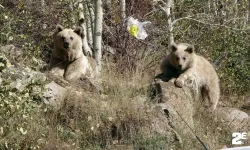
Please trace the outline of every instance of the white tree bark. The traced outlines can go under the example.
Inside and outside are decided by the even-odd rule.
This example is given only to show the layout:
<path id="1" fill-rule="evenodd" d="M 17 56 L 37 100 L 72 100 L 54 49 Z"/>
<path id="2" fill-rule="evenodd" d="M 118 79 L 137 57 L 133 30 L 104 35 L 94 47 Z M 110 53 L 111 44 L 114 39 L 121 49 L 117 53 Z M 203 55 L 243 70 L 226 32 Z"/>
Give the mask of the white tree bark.
<path id="1" fill-rule="evenodd" d="M 91 47 L 93 47 L 93 26 L 92 22 L 93 24 L 92 16 L 94 16 L 94 14 L 90 14 L 89 7 L 88 9 L 89 5 L 88 3 L 89 3 L 88 1 L 85 5 L 85 10 L 84 8 L 85 12 L 85 17 L 86 23 L 85 21 L 86 25 L 87 37 L 88 42 Z"/>
<path id="2" fill-rule="evenodd" d="M 162 1 L 164 0 L 159 0 L 160 3 L 162 3 L 162 5 L 160 4 L 159 6 L 161 9 L 162 10 L 166 13 L 167 17 L 167 26 L 169 34 L 169 45 L 170 47 L 171 43 L 174 43 L 173 28 L 173 24 L 171 16 L 171 9 L 173 4 L 173 0 L 167 0 L 167 2 Z"/>
<path id="3" fill-rule="evenodd" d="M 76 23 L 75 20 L 73 13 L 74 11 L 74 5 L 75 1 L 73 0 L 72 0 L 69 5 L 70 11 L 71 9 L 71 15 L 72 13 L 71 17 L 71 21 L 73 22 L 74 25 Z"/>
<path id="4" fill-rule="evenodd" d="M 125 0 L 120 0 L 121 14 L 121 19 L 124 21 L 126 18 L 126 4 Z"/>
<path id="5" fill-rule="evenodd" d="M 214 0 L 213 3 L 215 14 L 217 17 L 218 13 L 218 9 L 217 4 L 218 6 L 218 1 L 216 0 Z"/>
<path id="6" fill-rule="evenodd" d="M 238 0 L 236 0 L 234 1 L 235 9 L 235 13 L 234 18 L 235 18 L 233 22 L 235 26 L 236 27 L 237 27 L 236 23 L 236 19 L 238 15 Z"/>
<path id="7" fill-rule="evenodd" d="M 211 0 L 208 0 L 208 15 L 211 11 Z"/>
<path id="8" fill-rule="evenodd" d="M 103 15 L 102 4 L 102 0 L 95 0 L 95 20 L 94 37 L 94 46 L 93 44 L 94 49 L 94 53 L 96 62 L 97 62 L 98 68 L 99 73 L 100 73 L 102 66 L 101 68 L 102 52 L 101 45 L 102 41 L 102 29 Z"/>
<path id="9" fill-rule="evenodd" d="M 169 38 L 169 45 L 174 42 L 173 31 L 172 21 L 171 16 L 171 9 L 173 1 L 171 0 L 167 0 L 166 7 L 167 21 L 168 19 L 167 23 L 168 21 L 168 25 L 169 35 L 170 33 Z"/>
<path id="10" fill-rule="evenodd" d="M 86 24 L 85 24 L 86 22 L 84 16 L 84 14 L 83 5 L 81 1 L 78 6 L 79 10 L 80 10 L 79 13 L 79 17 L 80 25 L 83 29 L 83 38 L 82 36 L 83 40 L 82 38 L 83 44 L 83 50 L 85 55 L 92 57 L 92 51 L 88 44 L 87 39 Z"/>
<path id="11" fill-rule="evenodd" d="M 45 1 L 44 0 L 40 0 L 41 6 L 41 11 L 43 15 L 45 12 Z"/>
<path id="12" fill-rule="evenodd" d="M 45 30 L 47 28 L 47 24 L 44 23 L 45 8 L 46 7 L 45 2 L 45 0 L 40 0 L 40 3 L 38 3 L 39 7 L 37 8 L 41 10 L 37 10 L 40 12 L 38 12 L 40 15 L 40 19 L 42 23 L 40 24 L 40 28 Z"/>
<path id="13" fill-rule="evenodd" d="M 247 6 L 246 15 L 246 19 L 245 26 L 246 26 L 249 20 L 250 14 L 250 1 L 248 0 L 247 1 Z"/>

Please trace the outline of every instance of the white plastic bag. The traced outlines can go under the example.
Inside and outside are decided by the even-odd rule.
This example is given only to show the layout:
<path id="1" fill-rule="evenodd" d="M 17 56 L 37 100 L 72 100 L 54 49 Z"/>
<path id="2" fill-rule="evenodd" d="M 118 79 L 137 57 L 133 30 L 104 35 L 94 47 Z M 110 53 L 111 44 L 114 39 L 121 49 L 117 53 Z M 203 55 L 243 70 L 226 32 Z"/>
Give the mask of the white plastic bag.
<path id="1" fill-rule="evenodd" d="M 132 18 L 134 17 L 129 17 L 127 21 L 127 29 L 130 34 L 131 35 L 137 38 L 137 39 L 141 39 L 144 40 L 148 35 L 143 27 L 143 26 L 147 24 L 151 24 L 151 22 L 150 21 L 140 22 L 136 19 Z"/>

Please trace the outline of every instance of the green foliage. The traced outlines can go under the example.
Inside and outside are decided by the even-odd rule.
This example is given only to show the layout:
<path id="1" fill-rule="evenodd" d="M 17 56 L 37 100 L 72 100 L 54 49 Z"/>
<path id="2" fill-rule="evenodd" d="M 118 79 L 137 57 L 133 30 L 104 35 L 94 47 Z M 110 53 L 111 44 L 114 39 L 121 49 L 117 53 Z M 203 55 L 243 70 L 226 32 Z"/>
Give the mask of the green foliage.
<path id="1" fill-rule="evenodd" d="M 232 91 L 237 91 L 239 95 L 241 93 L 246 94 L 249 92 L 250 88 L 250 75 L 249 77 L 250 69 L 250 62 L 249 43 L 247 42 L 249 39 L 249 33 L 247 32 L 233 31 L 229 31 L 227 40 L 224 41 L 221 45 L 221 47 L 225 47 L 220 49 L 225 51 L 227 55 L 224 65 L 221 66 L 220 75 L 222 82 L 223 83 L 224 83 L 223 87 L 226 89 L 222 90 L 228 93 Z"/>
<path id="2" fill-rule="evenodd" d="M 33 1 L 22 0 L 13 2 L 15 6 L 14 8 L 10 7 L 7 2 L 5 7 L 0 9 L 0 23 L 2 27 L 0 30 L 0 45 L 14 44 L 15 46 L 23 49 L 26 57 L 25 63 L 32 66 L 32 62 L 28 61 L 30 57 L 40 58 L 44 61 L 49 62 L 49 56 L 53 47 L 52 41 L 51 37 L 55 29 L 56 24 L 62 24 L 62 25 L 71 27 L 76 24 L 74 21 L 77 16 L 77 11 L 73 12 L 74 8 L 70 8 L 72 1 L 67 0 L 46 2 L 47 5 L 53 7 L 46 7 L 44 13 L 42 13 L 39 5 L 41 1 Z M 64 9 L 60 10 L 59 14 L 56 8 L 64 7 Z M 0 5 L 4 2 L 0 1 Z M 12 1 L 8 2 L 12 4 Z"/>
<path id="3" fill-rule="evenodd" d="M 191 43 L 195 45 L 196 51 L 199 54 L 203 56 L 213 64 L 219 74 L 221 82 L 221 88 L 222 94 L 228 95 L 229 94 L 242 94 L 249 95 L 250 88 L 249 83 L 250 78 L 249 53 L 249 21 L 244 21 L 245 18 L 237 19 L 245 15 L 246 11 L 247 1 L 240 1 L 236 11 L 236 6 L 229 2 L 218 3 L 214 6 L 213 3 L 208 3 L 207 1 L 189 0 L 185 0 L 181 1 L 176 1 L 173 10 L 173 14 L 172 21 L 187 17 L 178 21 L 174 26 L 173 31 L 176 43 L 177 42 Z M 166 14 L 161 11 L 150 18 L 155 24 L 159 24 L 160 32 L 157 36 L 157 42 L 168 47 L 168 42 L 167 21 Z M 214 7 L 219 7 L 219 11 Z M 154 34 L 150 34 L 150 36 L 155 36 Z"/>
<path id="4" fill-rule="evenodd" d="M 34 130 L 32 126 L 34 121 L 36 121 L 36 114 L 40 114 L 41 109 L 40 108 L 39 101 L 43 90 L 43 86 L 44 78 L 38 74 L 33 74 L 26 72 L 28 70 L 19 70 L 10 65 L 3 55 L 0 55 L 1 72 L 0 77 L 1 80 L 0 85 L 0 145 L 0 149 L 12 149 L 10 148 L 18 149 L 35 148 L 41 146 L 36 141 L 39 137 L 37 137 L 28 141 L 26 140 L 33 136 L 33 130 Z M 38 135 L 41 137 L 43 135 Z"/>
<path id="5" fill-rule="evenodd" d="M 221 90 L 223 94 L 227 94 L 232 93 L 237 94 L 249 94 L 250 86 L 248 86 L 250 82 L 250 76 L 249 78 L 250 70 L 250 64 L 249 44 L 248 42 L 250 38 L 249 31 L 244 31 L 229 29 L 221 27 L 212 27 L 208 25 L 200 24 L 199 26 L 196 22 L 192 22 L 194 25 L 186 29 L 188 24 L 191 23 L 188 21 L 182 24 L 183 32 L 176 31 L 178 38 L 178 34 L 185 34 L 185 37 L 176 39 L 181 42 L 184 40 L 195 44 L 196 50 L 197 53 L 203 56 L 211 62 L 214 66 L 219 75 L 221 84 Z"/>
<path id="6" fill-rule="evenodd" d="M 134 147 L 137 150 L 137 149 L 140 150 L 140 149 L 147 150 L 160 150 L 167 149 L 168 143 L 168 138 L 161 135 L 157 135 L 158 134 L 154 135 L 151 135 L 153 136 L 148 138 L 137 136 L 139 137 L 137 137 L 133 139 Z"/>
<path id="7" fill-rule="evenodd" d="M 159 65 L 159 60 L 165 55 L 168 44 L 167 18 L 164 13 L 151 4 L 152 0 L 127 1 L 127 15 L 143 20 L 150 20 L 154 25 L 148 28 L 149 37 L 144 41 L 140 41 L 129 36 L 120 19 L 119 4 L 118 0 L 112 0 L 110 5 L 105 3 L 104 26 L 104 33 L 109 32 L 103 36 L 103 43 L 113 48 L 117 51 L 115 55 L 116 61 L 114 66 L 108 66 L 110 62 L 106 62 L 109 69 L 113 69 L 103 77 L 104 94 L 102 98 L 95 98 L 91 95 L 87 97 L 86 104 L 79 108 L 79 103 L 72 100 L 74 104 L 69 106 L 57 113 L 51 113 L 46 109 L 41 108 L 41 94 L 43 90 L 44 80 L 38 75 L 33 75 L 25 68 L 18 70 L 11 67 L 5 55 L 0 55 L 0 149 L 40 149 L 51 143 L 52 150 L 56 144 L 61 150 L 65 142 L 69 148 L 80 149 L 102 149 L 104 145 L 108 145 L 119 138 L 111 135 L 112 125 L 117 126 L 117 131 L 123 135 L 122 144 L 133 144 L 134 148 L 155 149 L 167 149 L 168 138 L 153 134 L 150 138 L 137 135 L 143 130 L 142 126 L 149 123 L 148 117 L 144 111 L 138 111 L 133 102 L 136 96 L 146 95 L 145 87 L 150 80 L 146 75 L 154 71 Z M 227 4 L 227 16 L 218 16 L 215 12 L 214 6 L 209 7 L 206 0 L 184 0 L 175 2 L 173 20 L 184 17 L 191 16 L 199 21 L 184 19 L 175 24 L 174 29 L 175 42 L 186 42 L 195 44 L 196 51 L 213 63 L 220 77 L 222 94 L 226 95 L 233 94 L 249 94 L 250 88 L 250 71 L 249 30 L 243 30 L 249 28 L 249 21 L 245 24 L 241 19 L 237 20 L 231 19 L 235 11 L 234 5 Z M 72 27 L 77 24 L 78 9 L 73 4 L 71 0 L 65 0 L 55 1 L 45 0 L 46 5 L 44 13 L 40 11 L 39 1 L 21 0 L 15 2 L 14 7 L 9 4 L 13 0 L 0 0 L 0 4 L 5 8 L 0 7 L 0 45 L 13 44 L 24 51 L 23 63 L 34 70 L 38 70 L 43 66 L 41 60 L 48 62 L 50 53 L 53 46 L 51 37 L 57 23 L 61 24 L 66 27 Z M 245 5 L 238 5 L 238 18 L 244 15 Z M 204 128 L 197 129 L 202 133 Z M 243 29 L 237 31 L 231 28 Z M 221 23 L 222 18 L 227 21 Z M 100 100 L 95 102 L 90 99 Z"/>

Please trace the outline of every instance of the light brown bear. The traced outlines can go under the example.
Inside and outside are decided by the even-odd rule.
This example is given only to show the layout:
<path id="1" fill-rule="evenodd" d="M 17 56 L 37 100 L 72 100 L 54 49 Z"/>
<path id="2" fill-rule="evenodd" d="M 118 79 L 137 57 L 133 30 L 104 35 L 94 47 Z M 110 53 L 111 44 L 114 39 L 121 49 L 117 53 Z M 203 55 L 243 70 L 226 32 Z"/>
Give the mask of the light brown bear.
<path id="1" fill-rule="evenodd" d="M 203 57 L 196 54 L 195 54 L 194 50 L 194 46 L 189 44 L 184 43 L 176 44 L 174 43 L 170 45 L 171 53 L 164 59 L 163 60 L 160 67 L 162 72 L 164 76 L 169 78 L 174 77 L 176 78 L 175 83 L 175 85 L 179 87 L 183 87 L 186 80 L 195 77 L 196 82 L 201 92 L 202 96 L 202 98 L 209 101 L 211 110 L 215 110 L 217 106 L 219 99 L 220 95 L 219 80 L 218 76 L 212 65 Z"/>
<path id="2" fill-rule="evenodd" d="M 83 31 L 81 27 L 77 27 L 75 30 L 71 29 L 64 29 L 61 25 L 57 25 L 56 30 L 53 36 L 54 44 L 54 48 L 52 51 L 49 70 L 52 75 L 63 77 L 67 80 L 75 80 L 82 76 L 83 75 L 85 75 L 92 78 L 96 76 L 97 74 L 97 66 L 95 61 L 93 58 L 87 57 L 83 54 L 82 43 Z"/>

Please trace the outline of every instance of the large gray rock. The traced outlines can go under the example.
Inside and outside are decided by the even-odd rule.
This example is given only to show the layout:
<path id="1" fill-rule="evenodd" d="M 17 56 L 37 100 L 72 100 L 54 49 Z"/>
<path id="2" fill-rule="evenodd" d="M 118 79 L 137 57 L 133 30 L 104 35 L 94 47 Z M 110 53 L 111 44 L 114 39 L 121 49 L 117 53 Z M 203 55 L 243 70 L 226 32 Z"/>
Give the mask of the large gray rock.
<path id="1" fill-rule="evenodd" d="M 194 117 L 198 114 L 203 116 L 200 117 L 212 119 L 218 122 L 224 131 L 232 133 L 235 132 L 250 132 L 250 119 L 248 114 L 240 110 L 235 108 L 223 107 L 219 107 L 212 113 L 206 110 L 205 104 L 199 99 L 200 97 L 199 91 L 196 88 L 195 84 L 193 84 L 192 81 L 187 81 L 191 83 L 191 84 L 182 88 L 177 88 L 174 84 L 174 79 L 170 79 L 166 80 L 159 75 L 154 81 L 151 85 L 150 90 L 150 96 L 152 100 L 155 104 L 154 104 L 158 109 L 165 114 L 165 121 L 176 133 L 183 142 L 188 136 L 188 141 L 196 141 L 194 135 L 189 128 L 195 130 L 196 125 L 199 125 L 199 122 L 195 122 Z M 157 126 L 157 127 L 160 132 L 163 126 Z M 161 118 L 159 115 L 155 118 Z M 250 134 L 246 135 L 250 138 Z M 201 102 L 203 106 L 200 106 Z"/>
<path id="2" fill-rule="evenodd" d="M 172 149 L 180 149 L 182 146 L 182 141 L 181 137 L 178 133 L 172 126 L 163 109 L 161 105 L 149 103 L 148 98 L 148 97 L 141 95 L 139 95 L 135 97 L 130 102 L 130 109 L 133 110 L 137 110 L 137 115 L 141 113 L 142 113 L 142 120 L 145 120 L 145 123 L 143 123 L 138 126 L 132 127 L 135 128 L 142 129 L 141 133 L 140 131 L 140 136 L 142 136 L 144 140 L 145 139 L 152 139 L 152 137 L 161 137 L 157 140 L 161 140 L 162 145 L 155 149 L 162 149 L 164 145 L 165 147 L 163 148 Z M 112 134 L 112 139 L 118 139 L 117 141 L 121 140 L 125 134 L 126 137 L 127 132 L 127 128 L 123 128 L 130 124 L 130 120 L 123 118 L 123 121 L 120 121 L 121 117 L 118 117 L 111 121 L 114 122 L 121 122 L 121 124 L 112 124 L 111 129 Z M 136 143 L 130 148 L 135 149 L 147 149 L 146 145 L 141 145 L 138 143 Z M 121 146 L 119 145 L 115 146 L 114 144 L 112 147 L 117 148 Z M 125 114 L 120 114 L 123 115 Z M 133 133 L 133 128 L 132 131 Z"/>
<path id="3" fill-rule="evenodd" d="M 74 107 L 83 107 L 84 103 L 87 101 L 87 95 L 91 93 L 86 91 L 85 90 L 72 85 L 64 80 L 59 81 L 61 82 L 64 81 L 64 82 L 63 86 L 57 83 L 53 81 L 45 85 L 45 92 L 43 93 L 43 97 L 42 99 L 45 104 L 51 108 L 51 110 L 56 111 L 58 111 L 63 108 L 67 107 L 71 107 L 71 109 Z M 67 87 L 66 84 L 69 84 Z"/>
<path id="4" fill-rule="evenodd" d="M 241 131 L 248 132 L 250 131 L 250 118 L 248 114 L 236 108 L 224 107 L 218 107 L 215 112 L 216 117 L 226 126 L 231 130 L 231 132 Z"/>
<path id="5" fill-rule="evenodd" d="M 23 59 L 22 55 L 23 57 L 23 51 L 21 49 L 17 48 L 13 45 L 6 45 L 4 46 L 0 46 L 0 52 L 5 54 L 11 62 L 13 64 L 14 64 L 21 61 Z"/>
<path id="6" fill-rule="evenodd" d="M 166 115 L 166 117 L 169 121 L 172 127 L 176 130 L 184 134 L 191 134 L 187 124 L 192 128 L 194 127 L 193 115 L 194 111 L 192 93 L 190 89 L 186 88 L 179 88 L 175 86 L 173 82 L 169 81 L 170 82 L 165 82 L 160 79 L 156 79 L 152 84 L 150 90 L 152 100 L 157 103 L 158 106 L 160 106 Z"/>
<path id="7" fill-rule="evenodd" d="M 42 99 L 45 104 L 51 107 L 55 110 L 59 110 L 60 109 L 64 106 L 67 92 L 67 90 L 56 83 L 52 81 L 53 82 L 51 82 L 45 86 L 46 88 L 45 93 L 44 91 L 43 97 Z"/>
<path id="8" fill-rule="evenodd" d="M 102 92 L 103 89 L 101 84 L 97 81 L 93 79 L 89 78 L 88 78 L 83 75 L 79 78 L 74 80 L 68 81 L 61 77 L 56 76 L 51 74 L 48 74 L 48 76 L 50 80 L 55 82 L 61 86 L 66 88 L 67 87 L 72 87 L 78 89 L 87 91 L 91 92 L 98 93 Z"/>

